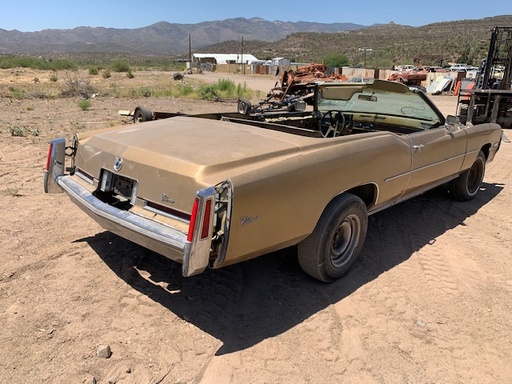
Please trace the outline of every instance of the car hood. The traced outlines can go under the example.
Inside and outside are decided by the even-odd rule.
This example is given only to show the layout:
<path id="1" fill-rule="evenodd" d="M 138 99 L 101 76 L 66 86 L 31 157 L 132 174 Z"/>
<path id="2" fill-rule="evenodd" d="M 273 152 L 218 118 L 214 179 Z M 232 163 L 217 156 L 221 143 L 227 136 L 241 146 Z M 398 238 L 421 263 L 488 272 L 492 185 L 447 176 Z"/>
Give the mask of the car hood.
<path id="1" fill-rule="evenodd" d="M 215 184 L 229 177 L 263 167 L 264 165 L 299 155 L 301 151 L 301 140 L 312 140 L 261 128 L 221 121 L 188 117 L 177 117 L 138 124 L 124 128 L 105 131 L 81 140 L 75 161 L 77 167 L 98 179 L 102 168 L 139 181 L 139 193 L 151 199 L 159 199 L 161 194 L 174 189 L 173 195 L 181 193 L 193 199 L 195 191 L 209 185 Z M 114 170 L 115 157 L 123 159 L 122 169 Z M 186 201 L 187 208 L 191 201 Z"/>

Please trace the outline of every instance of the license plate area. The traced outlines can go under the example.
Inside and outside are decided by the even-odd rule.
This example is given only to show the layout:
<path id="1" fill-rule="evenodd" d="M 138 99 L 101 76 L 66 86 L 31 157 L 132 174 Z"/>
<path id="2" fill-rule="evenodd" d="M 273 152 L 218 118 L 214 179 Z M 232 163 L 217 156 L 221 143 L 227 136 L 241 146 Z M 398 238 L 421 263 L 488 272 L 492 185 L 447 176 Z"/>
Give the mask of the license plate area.
<path id="1" fill-rule="evenodd" d="M 129 203 L 130 205 L 134 205 L 136 199 L 137 181 L 120 175 L 115 174 L 107 170 L 103 170 L 99 187 L 99 190 L 104 194 L 108 195 L 115 200 L 108 203 L 116 206 L 115 199 L 121 204 Z"/>

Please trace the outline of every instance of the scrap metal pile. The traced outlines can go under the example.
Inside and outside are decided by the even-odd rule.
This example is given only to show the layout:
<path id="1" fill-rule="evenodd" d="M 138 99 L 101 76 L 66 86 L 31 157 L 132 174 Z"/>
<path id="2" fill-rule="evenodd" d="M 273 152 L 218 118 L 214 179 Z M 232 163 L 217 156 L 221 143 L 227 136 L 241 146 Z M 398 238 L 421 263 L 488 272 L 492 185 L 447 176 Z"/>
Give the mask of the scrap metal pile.
<path id="1" fill-rule="evenodd" d="M 303 90 L 305 85 L 314 83 L 320 81 L 345 81 L 349 79 L 343 75 L 338 75 L 334 72 L 330 73 L 327 72 L 328 68 L 326 65 L 320 64 L 310 64 L 306 66 L 299 67 L 296 71 L 290 70 L 283 73 L 281 77 L 281 84 L 280 88 L 283 98 L 289 95 L 299 93 Z"/>
<path id="2" fill-rule="evenodd" d="M 427 73 L 424 71 L 409 71 L 405 72 L 394 73 L 387 79 L 390 81 L 394 81 L 402 83 L 409 86 L 417 86 L 421 85 L 421 82 L 427 79 Z"/>
<path id="3" fill-rule="evenodd" d="M 254 106 L 246 100 L 239 100 L 238 105 L 238 109 L 240 113 L 249 114 L 260 114 L 270 112 L 274 112 L 285 111 L 290 112 L 304 110 L 307 104 L 312 104 L 313 100 L 315 83 L 319 81 L 345 81 L 349 79 L 346 76 L 337 74 L 333 72 L 329 74 L 327 65 L 313 63 L 294 70 L 283 71 L 280 80 L 275 85 L 268 94 L 266 98 Z"/>

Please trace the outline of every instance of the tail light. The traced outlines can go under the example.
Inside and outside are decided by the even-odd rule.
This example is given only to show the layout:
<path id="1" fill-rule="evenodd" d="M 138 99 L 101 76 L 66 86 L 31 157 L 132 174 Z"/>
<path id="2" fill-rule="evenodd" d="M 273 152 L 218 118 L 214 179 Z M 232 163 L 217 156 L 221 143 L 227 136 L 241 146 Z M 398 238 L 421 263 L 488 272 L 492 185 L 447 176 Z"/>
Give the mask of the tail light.
<path id="1" fill-rule="evenodd" d="M 204 240 L 210 237 L 212 222 L 212 213 L 213 197 L 203 199 L 198 195 L 195 199 L 192 210 L 188 233 L 187 236 L 187 241 L 192 242 L 197 234 L 199 235 L 199 240 Z"/>
<path id="2" fill-rule="evenodd" d="M 191 216 L 188 233 L 187 236 L 187 240 L 188 242 L 192 242 L 193 237 L 195 228 L 197 215 L 199 203 L 199 197 L 196 197 L 193 206 Z"/>
<path id="3" fill-rule="evenodd" d="M 183 262 L 183 275 L 187 277 L 197 274 L 203 271 L 208 265 L 210 257 L 212 237 L 213 233 L 214 211 L 214 207 L 216 195 L 216 191 L 214 187 L 208 187 L 197 192 L 192 209 L 188 233 L 187 234 L 187 242 Z"/>
<path id="4" fill-rule="evenodd" d="M 47 160 L 45 170 L 48 171 L 49 171 L 52 159 L 53 149 L 54 147 L 53 142 L 50 142 L 50 143 L 47 156 Z"/>

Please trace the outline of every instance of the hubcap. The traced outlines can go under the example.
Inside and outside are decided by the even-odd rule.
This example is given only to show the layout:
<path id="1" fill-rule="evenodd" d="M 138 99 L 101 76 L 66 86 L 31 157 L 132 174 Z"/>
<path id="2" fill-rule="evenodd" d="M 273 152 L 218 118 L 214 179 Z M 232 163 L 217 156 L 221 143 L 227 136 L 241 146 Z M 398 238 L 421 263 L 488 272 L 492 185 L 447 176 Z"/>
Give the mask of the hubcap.
<path id="1" fill-rule="evenodd" d="M 359 242 L 361 227 L 360 221 L 357 215 L 352 214 L 344 218 L 334 233 L 332 242 L 331 257 L 332 262 L 335 267 L 342 267 L 351 257 Z"/>

